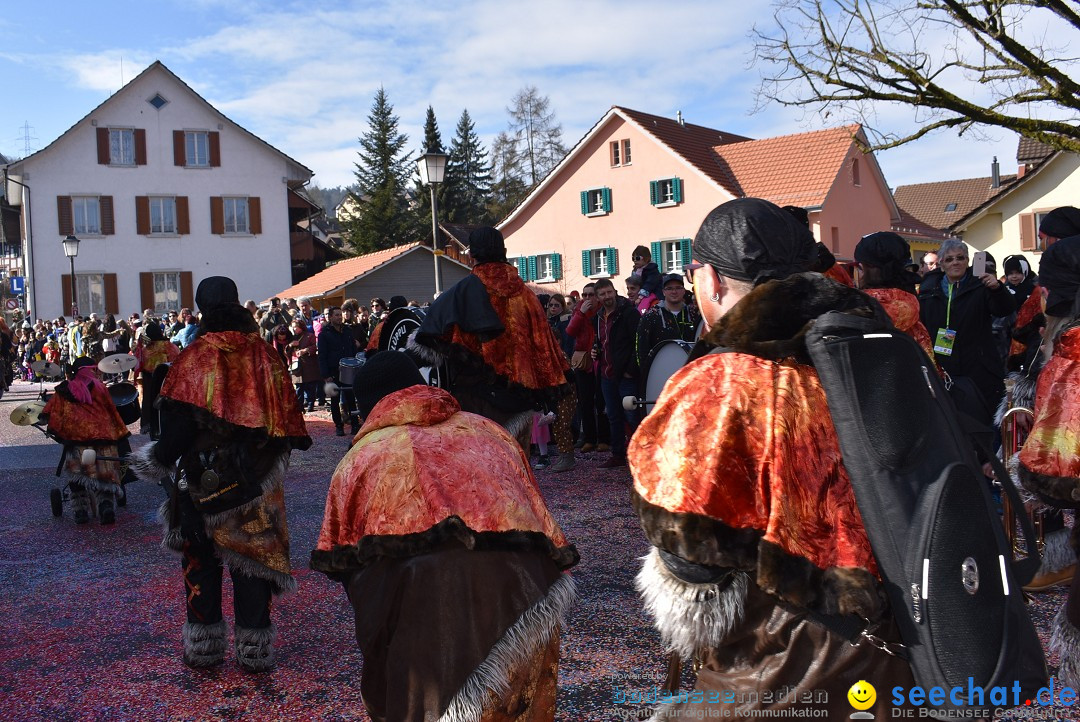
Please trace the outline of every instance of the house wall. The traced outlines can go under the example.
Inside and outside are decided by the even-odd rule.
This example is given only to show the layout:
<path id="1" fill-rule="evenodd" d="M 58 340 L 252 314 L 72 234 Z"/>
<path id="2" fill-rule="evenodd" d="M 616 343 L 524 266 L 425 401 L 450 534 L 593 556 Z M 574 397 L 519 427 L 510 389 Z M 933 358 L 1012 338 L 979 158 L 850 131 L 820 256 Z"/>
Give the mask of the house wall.
<path id="1" fill-rule="evenodd" d="M 873 169 L 873 161 L 852 144 L 845 159 L 841 170 L 833 184 L 819 212 L 810 214 L 811 225 L 817 239 L 825 244 L 838 258 L 853 260 L 855 246 L 864 235 L 878 231 L 890 231 L 892 224 L 892 210 L 888 190 L 883 178 Z M 859 160 L 859 185 L 854 184 L 852 160 Z M 834 244 L 834 227 L 837 244 Z"/>
<path id="2" fill-rule="evenodd" d="M 434 265 L 430 248 L 419 247 L 344 288 L 344 298 L 355 298 L 365 305 L 371 298 L 380 297 L 388 302 L 392 296 L 403 295 L 410 301 L 414 300 L 422 305 L 430 302 L 433 298 L 434 280 Z M 443 291 L 470 274 L 470 270 L 444 258 L 440 258 L 440 271 Z"/>
<path id="3" fill-rule="evenodd" d="M 654 241 L 693 238 L 702 220 L 714 207 L 733 198 L 664 147 L 614 114 L 554 181 L 540 193 L 520 215 L 500 227 L 506 241 L 508 257 L 553 253 L 562 253 L 563 280 L 551 282 L 533 282 L 549 292 L 579 290 L 587 281 L 582 271 L 582 250 L 611 247 L 617 249 L 618 273 L 613 275 L 620 293 L 626 293 L 622 281 L 632 270 L 631 252 L 638 244 L 647 247 Z M 682 178 L 683 202 L 675 206 L 660 208 L 650 205 L 650 181 L 670 177 Z M 580 191 L 597 187 L 611 188 L 611 212 L 606 215 L 590 217 L 581 214 Z M 610 141 L 631 140 L 631 164 L 612 168 L 609 152 Z"/>
<path id="4" fill-rule="evenodd" d="M 973 250 L 988 250 L 999 263 L 999 276 L 1003 259 L 1009 255 L 1023 253 L 1038 273 L 1040 251 L 1021 250 L 1021 214 L 1051 210 L 1059 206 L 1078 205 L 1077 199 L 1080 194 L 1080 154 L 1061 154 L 1035 175 L 1024 180 L 1021 186 L 998 201 L 990 208 L 994 212 L 978 219 L 962 232 L 962 238 Z"/>
<path id="5" fill-rule="evenodd" d="M 76 273 L 115 273 L 120 314 L 143 310 L 139 272 L 158 271 L 191 271 L 194 288 L 205 276 L 227 275 L 236 281 L 241 299 L 267 297 L 292 283 L 285 177 L 296 177 L 300 169 L 274 150 L 222 118 L 165 70 L 151 67 L 43 151 L 20 164 L 25 183 L 31 187 L 36 316 L 53 317 L 71 312 L 62 307 L 61 276 L 69 272 L 69 263 L 63 252 L 58 222 L 57 195 L 100 195 L 113 196 L 115 235 L 83 236 L 75 263 Z M 190 235 L 155 237 L 137 235 L 135 197 L 149 195 L 188 196 Z M 247 196 L 260 198 L 262 232 L 258 235 L 236 236 L 212 235 L 210 223 L 210 196 Z M 97 163 L 96 127 L 134 127 L 146 130 L 147 164 L 131 167 L 114 167 Z M 199 169 L 174 166 L 172 131 L 188 129 L 220 132 L 221 167 Z M 158 110 L 146 101 L 158 92 L 170 102 Z"/>

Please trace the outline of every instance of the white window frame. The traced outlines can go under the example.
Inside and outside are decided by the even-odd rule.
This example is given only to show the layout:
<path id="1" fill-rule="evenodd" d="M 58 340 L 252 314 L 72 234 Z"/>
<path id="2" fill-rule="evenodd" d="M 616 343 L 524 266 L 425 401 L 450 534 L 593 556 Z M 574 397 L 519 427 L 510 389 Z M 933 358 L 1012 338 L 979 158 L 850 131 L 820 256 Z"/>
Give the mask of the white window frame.
<path id="1" fill-rule="evenodd" d="M 660 201 L 653 207 L 660 208 L 675 206 L 679 203 L 675 200 L 674 187 L 674 177 L 657 179 L 657 194 Z"/>
<path id="2" fill-rule="evenodd" d="M 609 148 L 609 155 L 610 165 L 613 167 L 618 167 L 622 165 L 621 160 L 621 140 L 610 141 Z"/>
<path id="3" fill-rule="evenodd" d="M 150 196 L 148 200 L 149 206 L 149 213 L 150 235 L 159 236 L 177 236 L 176 196 Z"/>
<path id="4" fill-rule="evenodd" d="M 225 235 L 250 235 L 250 210 L 247 197 L 226 196 L 222 198 L 223 214 L 223 227 Z M 242 219 L 238 218 L 240 208 L 242 208 Z"/>
<path id="5" fill-rule="evenodd" d="M 1041 211 L 1033 210 L 1035 233 L 1035 248 L 1032 252 L 1041 254 L 1047 250 L 1048 246 L 1040 236 L 1038 230 L 1040 228 L 1043 218 L 1052 211 L 1046 210 Z"/>
<path id="6" fill-rule="evenodd" d="M 615 275 L 610 269 L 609 259 L 607 257 L 610 248 L 605 247 L 583 249 L 589 252 L 590 256 L 590 264 L 593 272 L 586 277 L 591 278 L 610 278 Z M 603 270 L 597 270 L 602 264 Z M 600 259 L 604 259 L 601 265 Z"/>
<path id="7" fill-rule="evenodd" d="M 553 260 L 554 252 L 544 252 L 536 254 L 536 258 L 537 278 L 533 281 L 538 283 L 553 282 L 556 280 L 553 274 Z"/>
<path id="8" fill-rule="evenodd" d="M 661 274 L 682 273 L 684 268 L 689 263 L 681 258 L 681 238 L 675 239 L 658 239 L 662 249 L 661 261 L 658 265 Z"/>
<path id="9" fill-rule="evenodd" d="M 80 196 L 72 195 L 71 200 L 73 234 L 80 236 L 102 236 L 102 225 L 100 196 Z"/>
<path id="10" fill-rule="evenodd" d="M 621 141 L 622 145 L 622 165 L 627 166 L 632 165 L 631 152 L 631 144 L 630 139 L 624 139 Z"/>
<path id="11" fill-rule="evenodd" d="M 209 147 L 209 142 L 210 132 L 197 130 L 184 130 L 185 138 L 185 167 L 198 168 L 210 168 Z"/>
<path id="12" fill-rule="evenodd" d="M 134 128 L 109 128 L 109 165 L 116 166 L 130 167 L 136 165 L 135 154 L 135 147 Z"/>
<path id="13" fill-rule="evenodd" d="M 153 271 L 153 282 L 154 310 L 155 314 L 167 313 L 171 311 L 179 311 L 181 307 L 181 271 Z"/>
<path id="14" fill-rule="evenodd" d="M 588 201 L 588 206 L 591 210 L 584 216 L 591 217 L 607 215 L 609 212 L 604 209 L 603 196 L 604 187 L 598 187 L 585 190 Z"/>
<path id="15" fill-rule="evenodd" d="M 94 312 L 103 317 L 105 313 L 105 289 L 103 273 L 76 273 L 76 301 L 80 316 L 87 317 Z"/>

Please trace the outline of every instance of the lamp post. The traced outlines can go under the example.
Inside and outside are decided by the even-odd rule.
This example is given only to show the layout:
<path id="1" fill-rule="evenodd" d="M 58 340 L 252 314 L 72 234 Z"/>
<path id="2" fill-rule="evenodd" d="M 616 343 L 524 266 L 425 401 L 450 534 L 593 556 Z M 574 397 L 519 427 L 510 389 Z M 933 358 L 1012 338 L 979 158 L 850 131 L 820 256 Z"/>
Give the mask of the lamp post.
<path id="1" fill-rule="evenodd" d="M 80 239 L 72 235 L 68 235 L 62 242 L 65 255 L 69 258 L 70 264 L 71 313 L 72 319 L 78 315 L 77 292 L 74 264 L 74 260 L 77 255 Z"/>
<path id="2" fill-rule="evenodd" d="M 438 232 L 436 186 L 443 182 L 447 158 L 447 154 L 429 150 L 418 159 L 417 164 L 421 183 L 429 185 L 431 194 L 433 242 L 432 246 L 434 262 L 435 284 L 435 298 L 441 293 L 441 282 L 439 270 L 439 256 L 442 252 L 438 247 Z"/>

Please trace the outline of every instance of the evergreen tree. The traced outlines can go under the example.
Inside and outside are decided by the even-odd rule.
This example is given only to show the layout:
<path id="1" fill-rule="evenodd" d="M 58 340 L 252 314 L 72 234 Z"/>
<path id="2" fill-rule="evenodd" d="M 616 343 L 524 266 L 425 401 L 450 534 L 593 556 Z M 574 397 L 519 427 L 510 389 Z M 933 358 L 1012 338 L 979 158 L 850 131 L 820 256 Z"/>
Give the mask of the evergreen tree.
<path id="1" fill-rule="evenodd" d="M 510 129 L 519 161 L 518 168 L 521 178 L 530 188 L 536 185 L 568 152 L 562 141 L 562 126 L 557 121 L 547 96 L 540 96 L 536 86 L 525 86 L 513 97 L 511 107 L 507 109 L 510 116 Z"/>
<path id="2" fill-rule="evenodd" d="M 493 181 L 487 205 L 488 218 L 496 223 L 510 213 L 513 209 L 528 193 L 529 187 L 522 178 L 521 169 L 521 160 L 515 139 L 507 132 L 503 131 L 496 136 L 491 148 Z"/>
<path id="3" fill-rule="evenodd" d="M 420 218 L 409 197 L 408 184 L 414 170 L 411 155 L 403 151 L 408 138 L 398 131 L 398 120 L 384 90 L 381 86 L 376 94 L 368 120 L 368 131 L 358 139 L 362 148 L 358 152 L 359 160 L 356 164 L 356 190 L 349 193 L 355 205 L 356 215 L 347 221 L 344 228 L 350 245 L 359 253 L 366 253 L 413 241 L 422 234 Z"/>
<path id="4" fill-rule="evenodd" d="M 466 108 L 462 112 L 450 150 L 445 183 L 445 193 L 440 206 L 444 210 L 443 217 L 452 222 L 471 224 L 480 224 L 488 222 L 487 204 L 490 198 L 492 177 L 487 155 L 475 131 L 475 126 Z"/>
<path id="5" fill-rule="evenodd" d="M 418 178 L 416 182 L 417 216 L 425 224 L 423 234 L 424 238 L 431 240 L 431 191 L 430 187 L 421 183 Z M 445 152 L 433 107 L 428 105 L 424 128 L 424 143 L 422 152 Z M 436 187 L 436 197 L 438 205 L 440 219 L 447 219 L 444 211 L 446 194 L 446 179 L 444 175 L 444 183 Z"/>

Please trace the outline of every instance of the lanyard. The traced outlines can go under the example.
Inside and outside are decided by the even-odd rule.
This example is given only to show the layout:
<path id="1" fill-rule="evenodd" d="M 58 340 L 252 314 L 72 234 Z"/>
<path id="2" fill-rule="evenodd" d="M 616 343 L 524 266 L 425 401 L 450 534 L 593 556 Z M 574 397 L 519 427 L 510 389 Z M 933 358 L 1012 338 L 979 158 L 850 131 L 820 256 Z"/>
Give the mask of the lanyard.
<path id="1" fill-rule="evenodd" d="M 954 285 L 950 282 L 949 287 L 947 310 L 946 323 L 946 328 L 950 328 L 951 309 L 951 305 L 953 297 L 953 291 Z"/>

